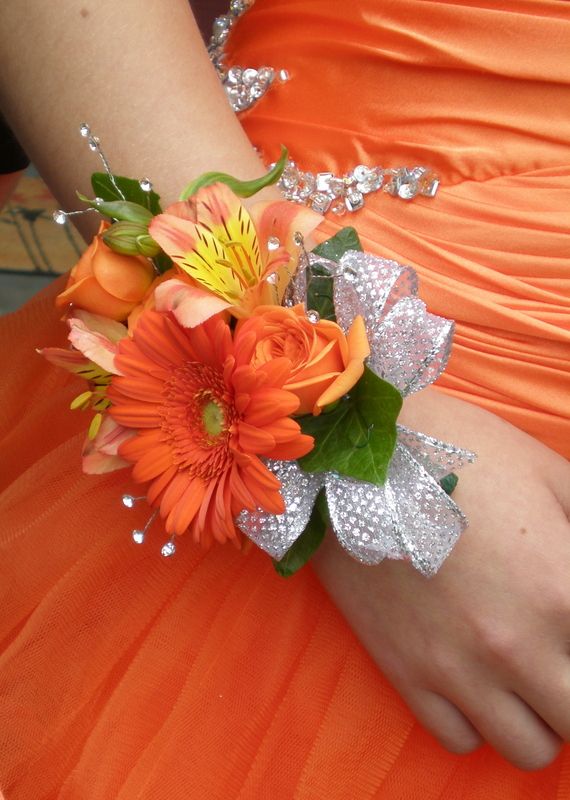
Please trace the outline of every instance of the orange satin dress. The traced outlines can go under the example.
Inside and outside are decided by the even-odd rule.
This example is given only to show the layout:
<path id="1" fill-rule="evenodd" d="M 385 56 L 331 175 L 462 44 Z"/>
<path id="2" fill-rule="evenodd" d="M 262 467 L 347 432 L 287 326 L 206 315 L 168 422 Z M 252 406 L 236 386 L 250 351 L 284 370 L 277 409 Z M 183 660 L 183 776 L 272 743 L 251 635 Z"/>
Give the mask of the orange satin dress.
<path id="1" fill-rule="evenodd" d="M 486 747 L 467 757 L 450 756 L 423 730 L 367 656 L 308 568 L 287 582 L 277 577 L 267 557 L 253 549 L 246 557 L 221 546 L 205 556 L 189 545 L 167 562 L 156 555 L 162 539 L 158 531 L 145 548 L 133 545 L 128 532 L 146 521 L 144 509 L 124 510 L 120 497 L 134 488 L 126 472 L 87 478 L 78 469 L 85 420 L 66 410 L 78 384 L 34 356 L 34 347 L 61 342 L 64 335 L 52 307 L 52 292 L 38 297 L 19 313 L 0 320 L 1 399 L 0 410 L 0 592 L 0 786 L 8 800 L 460 800 L 541 800 L 570 798 L 570 751 L 540 773 L 522 773 Z M 232 33 L 230 63 L 286 68 L 292 80 L 276 87 L 242 119 L 252 141 L 272 159 L 282 141 L 303 168 L 343 172 L 359 163 L 434 166 L 443 180 L 438 197 L 406 203 L 382 194 L 368 197 L 365 209 L 343 221 L 357 226 L 366 249 L 417 267 L 430 309 L 459 320 L 453 356 L 440 384 L 445 390 L 494 411 L 566 455 L 570 455 L 570 85 L 570 4 L 561 0 L 355 0 L 258 0 Z M 341 221 L 329 220 L 322 233 L 333 233 Z"/>

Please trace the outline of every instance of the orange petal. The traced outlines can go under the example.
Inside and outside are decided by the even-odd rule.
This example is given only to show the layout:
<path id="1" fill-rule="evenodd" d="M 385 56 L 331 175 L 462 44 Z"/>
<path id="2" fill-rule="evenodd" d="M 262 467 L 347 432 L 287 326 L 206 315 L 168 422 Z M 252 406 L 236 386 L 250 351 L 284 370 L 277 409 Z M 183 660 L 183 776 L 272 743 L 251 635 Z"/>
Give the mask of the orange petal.
<path id="1" fill-rule="evenodd" d="M 279 460 L 294 460 L 300 458 L 310 452 L 314 446 L 314 440 L 312 436 L 300 434 L 297 438 L 277 445 L 272 451 L 264 454 L 267 458 Z"/>
<path id="2" fill-rule="evenodd" d="M 274 448 L 276 443 L 274 437 L 266 431 L 243 422 L 238 422 L 238 436 L 240 448 L 246 452 L 255 453 L 264 453 Z"/>
<path id="3" fill-rule="evenodd" d="M 251 401 L 243 419 L 249 424 L 256 426 L 265 426 L 270 422 L 281 417 L 287 417 L 298 409 L 299 405 L 299 399 L 292 392 L 276 388 L 263 388 L 254 393 L 251 397 Z"/>
<path id="4" fill-rule="evenodd" d="M 152 506 L 157 502 L 164 491 L 176 474 L 178 470 L 176 466 L 173 465 L 161 475 L 156 478 L 150 485 L 147 490 L 147 500 Z"/>
<path id="5" fill-rule="evenodd" d="M 200 478 L 194 477 L 190 482 L 183 494 L 174 507 L 168 516 L 165 525 L 167 533 L 181 535 L 186 531 L 199 509 L 205 494 L 205 486 L 204 481 Z"/>
<path id="6" fill-rule="evenodd" d="M 144 482 L 156 477 L 172 466 L 172 451 L 170 446 L 163 444 L 148 450 L 137 462 L 134 466 L 132 472 L 133 479 L 138 482 Z"/>
<path id="7" fill-rule="evenodd" d="M 93 275 L 78 281 L 57 296 L 56 301 L 56 307 L 63 308 L 70 304 L 94 313 L 108 317 L 114 320 L 125 320 L 134 307 L 135 303 L 119 299 L 104 290 Z"/>
<path id="8" fill-rule="evenodd" d="M 92 258 L 93 274 L 103 289 L 110 294 L 125 301 L 135 303 L 141 300 L 152 283 L 155 273 L 152 264 L 145 258 L 141 256 L 128 256 L 117 253 L 109 248 L 101 239 Z"/>

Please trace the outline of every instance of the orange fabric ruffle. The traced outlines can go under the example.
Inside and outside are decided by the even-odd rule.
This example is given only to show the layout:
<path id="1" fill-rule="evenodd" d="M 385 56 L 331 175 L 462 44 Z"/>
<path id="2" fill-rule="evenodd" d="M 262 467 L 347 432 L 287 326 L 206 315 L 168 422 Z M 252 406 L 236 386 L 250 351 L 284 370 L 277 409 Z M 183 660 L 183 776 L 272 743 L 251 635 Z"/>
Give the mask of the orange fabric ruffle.
<path id="1" fill-rule="evenodd" d="M 569 750 L 540 773 L 522 773 L 486 747 L 467 757 L 450 756 L 422 729 L 361 648 L 308 568 L 287 582 L 277 577 L 268 559 L 253 548 L 245 557 L 225 546 L 204 555 L 188 541 L 168 562 L 157 554 L 164 539 L 157 526 L 142 549 L 131 542 L 128 531 L 145 523 L 146 510 L 122 508 L 121 493 L 138 493 L 127 472 L 86 477 L 78 471 L 85 419 L 67 409 L 78 383 L 34 354 L 35 347 L 62 344 L 66 334 L 52 305 L 57 286 L 0 322 L 0 491 L 0 590 L 0 786 L 8 800 L 260 800 L 551 800 L 570 797 Z M 359 163 L 435 167 L 443 184 L 435 200 L 421 198 L 408 204 L 382 194 L 367 198 L 366 209 L 342 221 L 358 227 L 365 248 L 417 267 L 424 297 L 432 311 L 458 319 L 455 349 L 441 388 L 493 410 L 569 456 L 568 391 L 570 387 L 569 164 L 570 5 L 554 0 L 461 1 L 433 0 L 258 0 L 232 33 L 230 63 L 288 69 L 292 80 L 275 86 L 243 119 L 250 138 L 272 159 L 282 141 L 303 168 L 342 172 Z M 321 235 L 333 233 L 341 221 L 328 220 Z"/>

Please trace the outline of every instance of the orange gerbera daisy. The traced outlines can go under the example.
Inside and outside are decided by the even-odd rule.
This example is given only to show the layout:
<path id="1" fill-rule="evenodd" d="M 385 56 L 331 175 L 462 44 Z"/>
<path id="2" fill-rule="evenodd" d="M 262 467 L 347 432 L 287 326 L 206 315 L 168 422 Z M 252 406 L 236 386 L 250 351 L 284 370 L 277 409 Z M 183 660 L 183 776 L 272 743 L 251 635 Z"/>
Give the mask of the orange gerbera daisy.
<path id="1" fill-rule="evenodd" d="M 314 439 L 301 433 L 299 426 L 289 415 L 297 410 L 300 401 L 292 393 L 281 388 L 291 372 L 291 362 L 286 358 L 278 358 L 256 369 L 251 364 L 256 336 L 237 332 L 234 339 L 227 321 L 217 316 L 192 329 L 182 328 L 172 315 L 147 310 L 142 314 L 132 337 L 121 341 L 116 361 L 121 376 L 114 376 L 107 395 L 112 404 L 110 415 L 123 427 L 135 429 L 138 433 L 121 446 L 119 455 L 134 463 L 133 476 L 136 481 L 151 481 L 147 494 L 148 503 L 159 507 L 168 533 L 180 535 L 189 530 L 196 541 L 207 547 L 214 541 L 240 540 L 234 521 L 240 510 L 260 508 L 277 514 L 285 512 L 279 482 L 258 456 L 282 460 L 297 459 L 312 449 Z"/>

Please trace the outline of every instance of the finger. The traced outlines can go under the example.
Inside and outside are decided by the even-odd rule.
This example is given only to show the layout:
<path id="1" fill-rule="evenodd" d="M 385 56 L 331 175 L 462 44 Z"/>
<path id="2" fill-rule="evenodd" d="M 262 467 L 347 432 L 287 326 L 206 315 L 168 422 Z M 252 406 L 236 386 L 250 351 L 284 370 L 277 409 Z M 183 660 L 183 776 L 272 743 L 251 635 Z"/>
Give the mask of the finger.
<path id="1" fill-rule="evenodd" d="M 561 658 L 551 665 L 549 670 L 542 669 L 535 671 L 532 677 L 532 682 L 528 681 L 526 685 L 517 688 L 519 697 L 564 741 L 570 742 L 570 665 L 568 661 L 568 654 L 564 654 Z M 536 675 L 542 675 L 542 680 L 537 680 Z"/>
<path id="2" fill-rule="evenodd" d="M 491 688 L 486 693 L 480 692 L 471 695 L 470 700 L 460 708 L 474 726 L 491 745 L 511 763 L 523 770 L 533 770 L 545 768 L 557 755 L 562 745 L 562 739 L 517 695 L 508 691 Z"/>
<path id="3" fill-rule="evenodd" d="M 418 720 L 448 751 L 459 754 L 465 754 L 473 751 L 483 744 L 483 738 L 459 709 L 440 695 L 427 690 L 417 690 L 407 695 L 403 693 L 404 699 Z"/>

